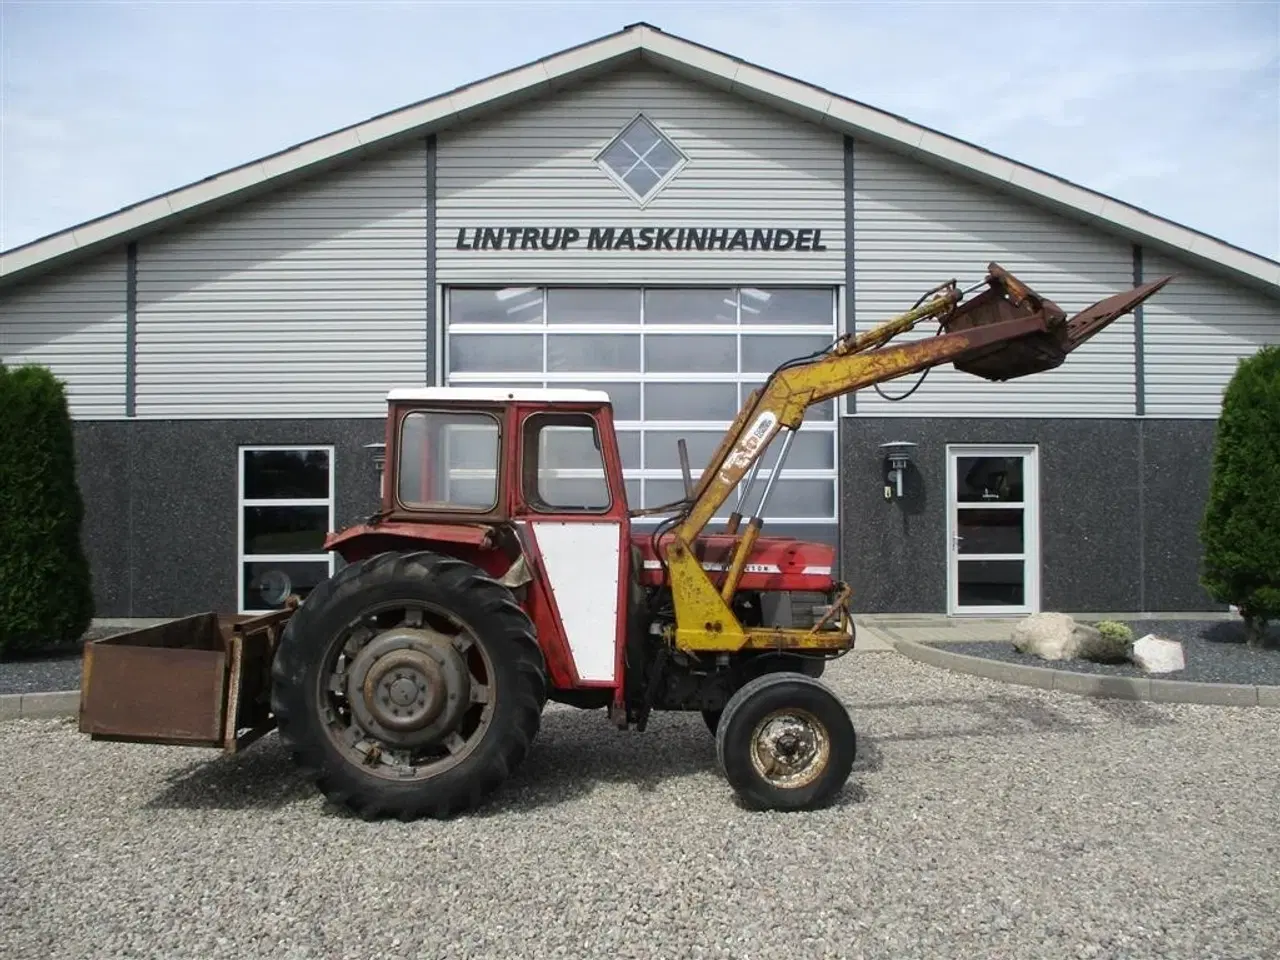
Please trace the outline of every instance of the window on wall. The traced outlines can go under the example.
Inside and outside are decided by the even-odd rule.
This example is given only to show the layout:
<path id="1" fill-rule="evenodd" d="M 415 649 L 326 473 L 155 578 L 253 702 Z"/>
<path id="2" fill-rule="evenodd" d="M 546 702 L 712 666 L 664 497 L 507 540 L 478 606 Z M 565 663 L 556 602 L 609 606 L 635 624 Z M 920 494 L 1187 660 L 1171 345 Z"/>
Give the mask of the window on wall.
<path id="1" fill-rule="evenodd" d="M 639 114 L 604 149 L 597 158 L 599 165 L 625 190 L 642 204 L 647 203 L 675 174 L 687 162 L 687 158 L 673 142 L 668 138 L 645 116 Z"/>
<path id="2" fill-rule="evenodd" d="M 334 528 L 334 503 L 333 448 L 329 446 L 245 446 L 239 450 L 239 547 L 238 602 L 241 613 L 265 612 L 282 608 L 291 592 L 302 598 L 333 572 L 334 557 L 323 550 L 324 537 Z"/>
<path id="3" fill-rule="evenodd" d="M 685 438 L 695 480 L 747 396 L 780 362 L 824 349 L 837 334 L 835 291 L 831 288 L 764 287 L 616 288 L 451 288 L 446 299 L 445 382 L 456 385 L 578 387 L 604 389 L 612 399 L 630 507 L 655 507 L 683 497 L 677 440 Z M 774 489 L 767 513 L 772 525 L 834 525 L 837 506 L 835 403 L 813 407 L 789 454 L 784 474 Z M 774 442 L 759 477 L 766 480 L 780 444 Z M 734 509 L 737 498 L 730 498 L 718 515 L 724 518 Z"/>

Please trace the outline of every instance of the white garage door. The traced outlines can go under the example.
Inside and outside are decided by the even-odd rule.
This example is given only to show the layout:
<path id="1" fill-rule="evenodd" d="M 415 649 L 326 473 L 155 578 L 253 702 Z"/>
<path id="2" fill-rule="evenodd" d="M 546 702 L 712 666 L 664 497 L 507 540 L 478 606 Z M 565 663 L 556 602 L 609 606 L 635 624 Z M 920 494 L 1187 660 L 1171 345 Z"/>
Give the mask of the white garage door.
<path id="1" fill-rule="evenodd" d="M 825 348 L 837 336 L 836 292 L 831 288 L 571 288 L 511 287 L 507 288 L 451 288 L 446 298 L 445 377 L 450 385 L 591 387 L 606 390 L 612 397 L 631 506 L 656 506 L 679 499 L 682 493 L 676 440 L 685 437 L 696 478 L 746 397 L 780 362 Z M 814 409 L 797 437 L 767 510 L 770 533 L 786 530 L 834 543 L 837 502 L 836 470 L 837 442 L 834 402 Z M 732 500 L 720 511 L 723 518 L 733 508 Z"/>

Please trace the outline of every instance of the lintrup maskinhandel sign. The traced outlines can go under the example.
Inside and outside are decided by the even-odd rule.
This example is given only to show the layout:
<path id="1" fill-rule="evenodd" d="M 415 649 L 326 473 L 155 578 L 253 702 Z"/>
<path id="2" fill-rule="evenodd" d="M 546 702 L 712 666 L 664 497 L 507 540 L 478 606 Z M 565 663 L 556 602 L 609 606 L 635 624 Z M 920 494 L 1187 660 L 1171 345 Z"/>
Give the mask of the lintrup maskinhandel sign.
<path id="1" fill-rule="evenodd" d="M 823 243 L 820 228 L 807 228 L 637 227 L 591 227 L 584 230 L 577 227 L 499 227 L 462 227 L 457 230 L 455 249 L 472 251 L 546 251 L 579 248 L 594 251 L 679 251 L 824 252 L 828 249 Z"/>

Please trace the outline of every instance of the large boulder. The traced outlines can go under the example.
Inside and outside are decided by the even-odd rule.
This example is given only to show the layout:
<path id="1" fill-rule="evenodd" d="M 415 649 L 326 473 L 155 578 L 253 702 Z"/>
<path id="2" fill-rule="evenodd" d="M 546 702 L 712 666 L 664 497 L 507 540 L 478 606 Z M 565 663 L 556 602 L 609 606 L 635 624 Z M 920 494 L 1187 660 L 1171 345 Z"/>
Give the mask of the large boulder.
<path id="1" fill-rule="evenodd" d="M 1026 617 L 1013 628 L 1012 639 L 1015 649 L 1023 653 L 1037 656 L 1046 660 L 1068 660 L 1078 658 L 1081 650 L 1097 644 L 1100 639 L 1099 631 L 1090 625 L 1077 623 L 1071 616 L 1060 613 L 1038 613 Z"/>

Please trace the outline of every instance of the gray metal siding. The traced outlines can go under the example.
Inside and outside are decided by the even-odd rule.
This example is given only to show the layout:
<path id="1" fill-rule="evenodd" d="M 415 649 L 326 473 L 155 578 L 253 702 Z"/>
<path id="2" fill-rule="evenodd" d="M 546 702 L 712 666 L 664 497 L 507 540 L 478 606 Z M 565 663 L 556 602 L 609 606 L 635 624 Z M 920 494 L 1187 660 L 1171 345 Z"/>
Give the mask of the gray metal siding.
<path id="1" fill-rule="evenodd" d="M 385 410 L 385 390 L 395 385 L 422 383 L 427 359 L 426 176 L 425 144 L 419 143 L 355 165 L 138 244 L 137 416 L 153 418 L 183 417 L 376 416 Z"/>
<path id="2" fill-rule="evenodd" d="M 840 135 L 779 115 L 740 99 L 652 69 L 624 71 L 459 131 L 439 135 L 438 270 L 441 283 L 689 283 L 843 282 L 844 272 L 843 159 Z M 476 226 L 577 227 L 585 240 L 591 226 L 819 227 L 826 252 L 694 251 L 590 251 L 584 247 L 560 251 L 468 251 L 455 249 L 459 228 Z M 644 209 L 594 164 L 594 157 L 641 111 L 688 156 L 688 163 Z"/>
<path id="3" fill-rule="evenodd" d="M 954 277 L 963 289 L 981 280 L 990 261 L 997 261 L 1070 313 L 1132 285 L 1132 252 L 1129 244 L 930 166 L 859 141 L 855 144 L 856 322 L 860 332 L 908 309 L 929 289 Z M 991 383 L 956 372 L 950 365 L 933 369 L 920 389 L 904 402 L 888 402 L 871 389 L 860 392 L 856 407 L 859 416 L 1003 417 L 1132 416 L 1135 412 L 1134 320 L 1126 316 L 1075 352 L 1057 370 L 1005 383 Z M 902 394 L 916 382 L 916 374 L 881 387 L 890 396 Z M 936 332 L 936 324 L 924 324 L 908 339 Z"/>
<path id="4" fill-rule="evenodd" d="M 1145 304 L 1144 315 L 1144 361 L 1146 414 L 1153 417 L 1216 418 L 1220 412 L 1222 395 L 1240 360 L 1264 345 L 1280 343 L 1280 301 L 1206 274 L 1147 249 L 1144 253 L 1144 280 L 1175 274 L 1175 279 Z"/>
<path id="5" fill-rule="evenodd" d="M 0 355 L 7 366 L 44 365 L 65 383 L 71 415 L 79 420 L 122 417 L 125 413 L 126 351 L 126 264 L 124 247 L 95 261 L 66 269 L 5 292 L 0 299 Z"/>

